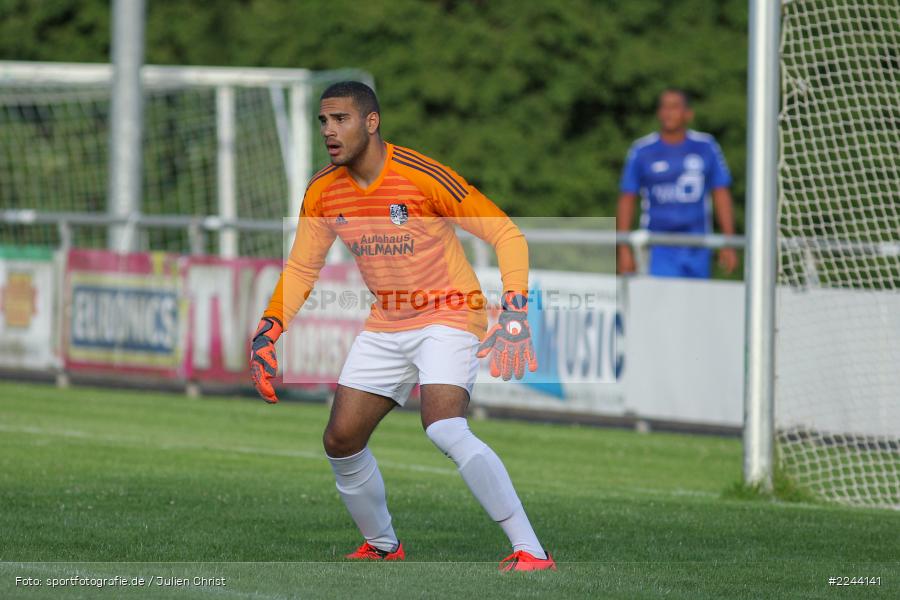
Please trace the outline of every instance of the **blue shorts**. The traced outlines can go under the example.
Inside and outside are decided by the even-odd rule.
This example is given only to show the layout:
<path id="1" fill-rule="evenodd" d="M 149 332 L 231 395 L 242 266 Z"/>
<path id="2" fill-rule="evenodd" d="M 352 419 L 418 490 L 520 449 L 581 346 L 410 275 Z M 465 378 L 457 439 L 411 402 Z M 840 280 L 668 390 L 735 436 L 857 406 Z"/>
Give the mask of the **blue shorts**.
<path id="1" fill-rule="evenodd" d="M 653 247 L 650 252 L 650 258 L 649 273 L 654 276 L 667 277 L 702 278 L 709 278 L 711 274 L 712 251 L 707 248 L 677 247 Z"/>

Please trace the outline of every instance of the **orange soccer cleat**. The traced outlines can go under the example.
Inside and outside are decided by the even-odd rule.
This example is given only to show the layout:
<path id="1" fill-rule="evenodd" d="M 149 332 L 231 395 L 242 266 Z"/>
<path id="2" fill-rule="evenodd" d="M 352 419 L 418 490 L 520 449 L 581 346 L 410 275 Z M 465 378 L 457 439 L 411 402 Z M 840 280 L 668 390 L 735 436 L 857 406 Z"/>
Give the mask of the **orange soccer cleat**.
<path id="1" fill-rule="evenodd" d="M 384 560 L 388 561 L 395 560 L 405 560 L 405 551 L 400 543 L 394 552 L 390 552 L 376 548 L 367 542 L 364 542 L 357 550 L 344 556 L 349 559 L 362 560 Z"/>
<path id="2" fill-rule="evenodd" d="M 523 550 L 519 550 L 508 556 L 500 562 L 499 570 L 504 572 L 519 571 L 552 570 L 557 570 L 557 565 L 548 551 L 546 559 L 540 559 Z"/>

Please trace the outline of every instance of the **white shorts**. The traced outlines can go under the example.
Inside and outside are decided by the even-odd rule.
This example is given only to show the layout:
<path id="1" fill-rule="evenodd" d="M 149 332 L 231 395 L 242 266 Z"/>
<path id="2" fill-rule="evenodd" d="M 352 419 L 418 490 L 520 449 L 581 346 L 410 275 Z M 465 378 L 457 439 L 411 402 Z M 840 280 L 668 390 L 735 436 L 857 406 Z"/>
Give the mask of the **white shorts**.
<path id="1" fill-rule="evenodd" d="M 478 372 L 477 348 L 480 342 L 476 336 L 469 332 L 443 325 L 432 325 L 419 329 L 396 332 L 376 332 L 364 331 L 359 334 L 352 345 L 338 381 L 340 385 L 388 397 L 403 406 L 415 384 L 450 384 L 465 388 L 470 395 Z"/>

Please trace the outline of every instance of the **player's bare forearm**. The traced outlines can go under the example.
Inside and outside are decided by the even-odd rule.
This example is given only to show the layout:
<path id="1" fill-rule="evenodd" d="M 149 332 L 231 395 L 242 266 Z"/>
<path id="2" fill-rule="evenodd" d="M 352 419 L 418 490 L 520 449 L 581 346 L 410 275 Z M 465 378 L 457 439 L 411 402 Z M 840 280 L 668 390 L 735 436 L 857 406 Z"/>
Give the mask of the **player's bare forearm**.
<path id="1" fill-rule="evenodd" d="M 729 189 L 725 187 L 721 187 L 713 190 L 713 196 L 714 210 L 720 231 L 726 235 L 735 235 L 735 230 L 733 208 L 733 201 Z M 719 265 L 729 274 L 735 271 L 739 264 L 737 254 L 734 248 L 724 248 L 719 251 Z"/>
<path id="2" fill-rule="evenodd" d="M 713 196 L 714 210 L 719 228 L 722 233 L 726 235 L 734 235 L 735 231 L 733 200 L 729 189 L 725 187 L 721 187 L 713 190 Z"/>
<path id="3" fill-rule="evenodd" d="M 623 193 L 618 197 L 616 228 L 618 232 L 630 232 L 634 216 L 636 195 L 632 193 Z M 622 274 L 634 272 L 636 268 L 632 251 L 630 246 L 626 244 L 617 244 L 617 271 Z"/>
<path id="4" fill-rule="evenodd" d="M 632 223 L 634 218 L 636 194 L 632 193 L 621 193 L 617 201 L 616 224 L 617 231 L 623 232 L 627 232 L 631 231 Z"/>

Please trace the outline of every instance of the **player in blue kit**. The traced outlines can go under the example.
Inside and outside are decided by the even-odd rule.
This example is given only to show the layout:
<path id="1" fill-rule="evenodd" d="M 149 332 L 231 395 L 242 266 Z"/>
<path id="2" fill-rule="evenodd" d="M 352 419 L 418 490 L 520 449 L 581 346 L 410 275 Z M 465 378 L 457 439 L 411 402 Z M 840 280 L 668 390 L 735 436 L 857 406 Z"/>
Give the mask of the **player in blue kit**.
<path id="1" fill-rule="evenodd" d="M 631 146 L 622 175 L 617 210 L 617 227 L 619 231 L 631 231 L 636 196 L 640 193 L 642 200 L 641 227 L 650 231 L 695 234 L 711 233 L 713 205 L 720 230 L 725 234 L 734 234 L 733 201 L 729 190 L 731 176 L 720 147 L 711 135 L 687 129 L 694 115 L 687 96 L 682 90 L 668 89 L 660 95 L 657 112 L 661 129 L 638 140 Z M 708 278 L 711 272 L 711 250 L 703 248 L 657 246 L 651 249 L 649 273 L 658 276 Z M 618 272 L 627 273 L 635 270 L 634 258 L 630 246 L 622 244 L 618 249 Z M 726 272 L 732 273 L 739 263 L 734 249 L 727 248 L 719 251 L 719 263 Z"/>

